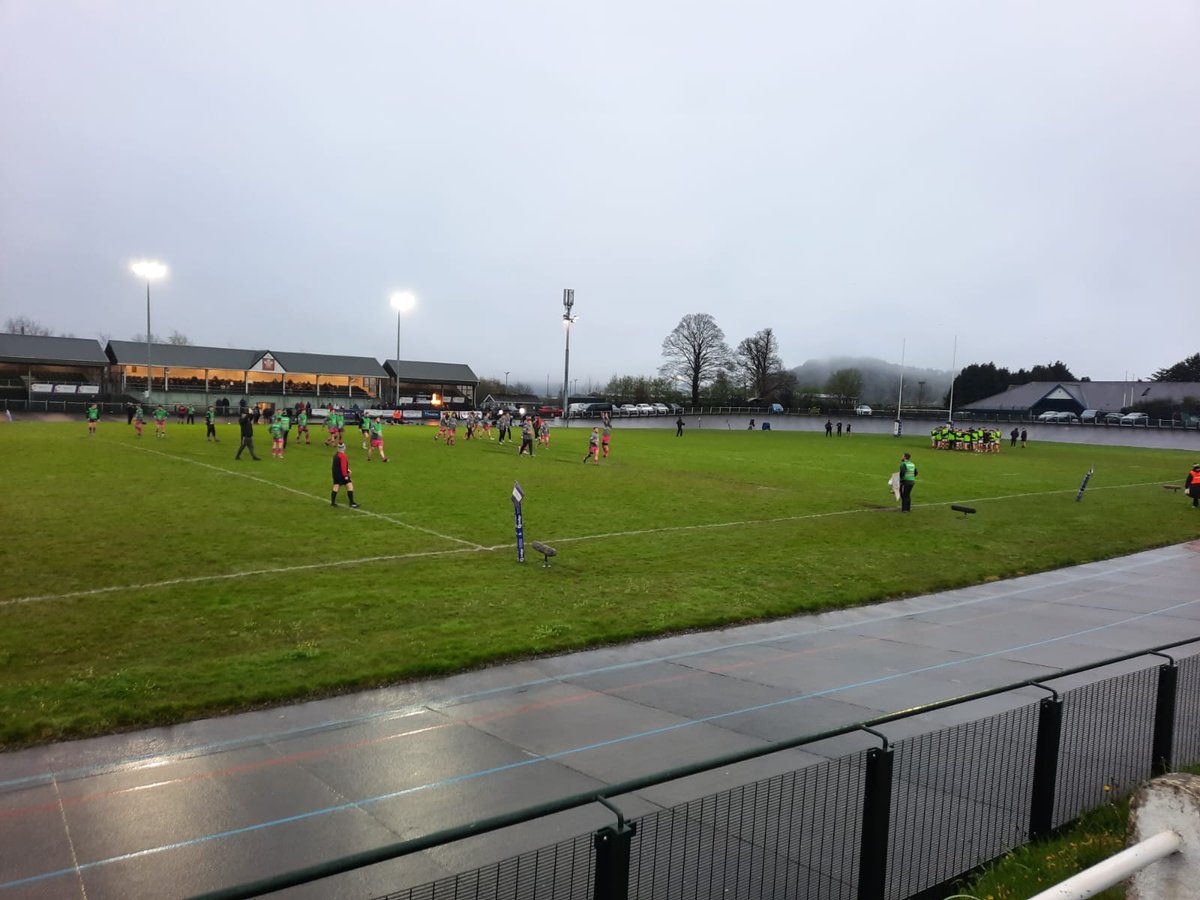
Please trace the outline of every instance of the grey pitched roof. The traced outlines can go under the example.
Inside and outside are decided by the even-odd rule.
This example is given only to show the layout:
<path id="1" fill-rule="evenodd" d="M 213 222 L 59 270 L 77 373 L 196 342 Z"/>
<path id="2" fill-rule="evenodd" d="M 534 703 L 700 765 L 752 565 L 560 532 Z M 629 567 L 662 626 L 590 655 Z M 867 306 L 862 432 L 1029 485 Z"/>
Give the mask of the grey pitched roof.
<path id="1" fill-rule="evenodd" d="M 511 404 L 515 405 L 522 404 L 526 405 L 539 403 L 539 398 L 533 394 L 489 394 L 484 400 L 485 405 L 493 405 L 497 404 L 504 405 Z"/>
<path id="2" fill-rule="evenodd" d="M 477 384 L 479 380 L 473 371 L 465 364 L 403 360 L 399 361 L 390 359 L 385 361 L 384 367 L 390 375 L 394 376 L 398 374 L 401 381 L 435 384 Z"/>
<path id="3" fill-rule="evenodd" d="M 98 342 L 92 339 L 0 333 L 0 361 L 9 362 L 69 365 L 107 366 L 109 362 Z"/>
<path id="4" fill-rule="evenodd" d="M 223 348 L 153 343 L 151 347 L 151 362 L 156 368 L 160 366 L 201 369 L 221 369 L 239 371 L 246 371 L 262 356 L 264 351 L 230 348 Z M 144 365 L 146 361 L 146 344 L 142 342 L 112 340 L 105 350 L 112 362 L 125 365 Z"/>
<path id="5" fill-rule="evenodd" d="M 153 365 L 183 368 L 232 370 L 241 372 L 249 370 L 270 352 L 283 371 L 292 374 L 386 377 L 386 372 L 374 358 L 251 349 L 205 347 L 156 343 L 151 345 L 151 360 Z M 146 344 L 128 341 L 110 341 L 106 352 L 114 363 L 133 365 L 145 364 Z"/>
<path id="6" fill-rule="evenodd" d="M 1113 411 L 1155 400 L 1178 402 L 1187 397 L 1200 397 L 1200 383 L 1158 382 L 1093 381 L 1089 382 L 1035 382 L 1011 387 L 1005 392 L 964 405 L 962 409 L 976 411 L 1027 411 L 1042 402 L 1067 400 L 1079 404 L 1080 408 Z"/>
<path id="7" fill-rule="evenodd" d="M 305 374 L 343 376 L 387 377 L 387 373 L 376 359 L 367 357 L 332 355 L 282 351 L 269 351 L 288 374 Z M 251 364 L 258 361 L 257 357 Z"/>

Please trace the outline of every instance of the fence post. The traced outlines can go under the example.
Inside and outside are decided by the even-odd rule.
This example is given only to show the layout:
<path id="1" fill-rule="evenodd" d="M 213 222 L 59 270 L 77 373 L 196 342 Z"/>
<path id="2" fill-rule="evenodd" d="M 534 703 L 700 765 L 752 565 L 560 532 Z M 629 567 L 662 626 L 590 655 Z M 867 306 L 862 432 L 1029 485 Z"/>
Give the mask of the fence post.
<path id="1" fill-rule="evenodd" d="M 888 848 L 890 825 L 890 809 L 893 769 L 893 750 L 889 747 L 868 750 L 864 787 L 857 900 L 883 900 L 886 884 Z"/>
<path id="2" fill-rule="evenodd" d="M 1157 777 L 1163 775 L 1170 771 L 1172 760 L 1177 681 L 1178 670 L 1173 662 L 1159 666 L 1152 750 L 1152 776 Z"/>
<path id="3" fill-rule="evenodd" d="M 1030 813 L 1029 838 L 1032 842 L 1048 835 L 1052 828 L 1062 721 L 1063 701 L 1057 694 L 1053 697 L 1042 699 L 1039 703 L 1039 712 Z"/>
<path id="4" fill-rule="evenodd" d="M 596 853 L 593 898 L 597 900 L 627 900 L 630 862 L 631 840 L 636 831 L 636 824 L 622 822 L 615 826 L 608 826 L 596 832 L 593 837 L 593 845 Z"/>

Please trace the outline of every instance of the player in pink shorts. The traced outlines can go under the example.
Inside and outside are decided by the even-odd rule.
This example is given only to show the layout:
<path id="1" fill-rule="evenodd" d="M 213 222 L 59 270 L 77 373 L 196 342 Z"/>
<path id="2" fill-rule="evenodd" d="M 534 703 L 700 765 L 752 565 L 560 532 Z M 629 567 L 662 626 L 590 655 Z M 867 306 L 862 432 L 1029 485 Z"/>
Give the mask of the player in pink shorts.
<path id="1" fill-rule="evenodd" d="M 370 422 L 369 426 L 370 440 L 370 446 L 367 452 L 367 461 L 370 461 L 373 452 L 378 449 L 381 461 L 385 462 L 389 461 L 384 451 L 383 428 L 382 422 L 380 416 L 376 416 Z"/>

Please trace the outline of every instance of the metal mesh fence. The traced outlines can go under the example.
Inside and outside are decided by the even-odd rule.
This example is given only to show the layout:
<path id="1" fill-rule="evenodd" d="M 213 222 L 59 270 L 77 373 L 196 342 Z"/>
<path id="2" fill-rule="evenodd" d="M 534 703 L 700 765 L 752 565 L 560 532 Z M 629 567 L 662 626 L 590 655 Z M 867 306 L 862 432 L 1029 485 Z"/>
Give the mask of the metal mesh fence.
<path id="1" fill-rule="evenodd" d="M 1200 760 L 1200 656 L 1193 656 L 1178 661 L 1178 675 L 1174 743 L 1172 758 L 1176 766 L 1194 763 Z"/>
<path id="2" fill-rule="evenodd" d="M 638 900 L 852 900 L 857 896 L 866 752 L 860 752 L 701 798 L 636 819 L 630 860 L 629 897 Z M 1003 713 L 894 743 L 886 897 L 901 900 L 944 883 L 1027 841 L 1040 705 L 1036 702 Z M 1127 792 L 1150 777 L 1158 671 L 1153 666 L 1062 692 L 1063 714 L 1053 821 L 1056 827 Z M 590 833 L 450 878 L 388 895 L 380 900 L 591 900 L 595 870 L 595 854 Z M 1200 761 L 1200 655 L 1179 660 L 1173 760 L 1176 767 Z"/>
<path id="3" fill-rule="evenodd" d="M 1000 714 L 899 742 L 894 747 L 894 773 L 889 850 L 887 897 L 904 898 L 954 877 L 1027 840 L 1038 709 L 1034 704 Z"/>
<path id="4" fill-rule="evenodd" d="M 859 821 L 861 813 L 864 754 L 858 753 L 695 800 L 639 819 L 630 876 L 630 897 L 639 900 L 771 900 L 775 898 L 854 898 L 857 877 Z"/>
<path id="5" fill-rule="evenodd" d="M 1076 818 L 1082 813 L 1126 794 L 1151 775 L 1151 753 L 1157 685 L 1157 668 L 1149 668 L 1099 681 L 1064 692 L 1064 711 L 1053 824 L 1058 827 Z"/>
<path id="6" fill-rule="evenodd" d="M 592 890 L 594 855 L 592 848 L 592 836 L 588 834 L 572 838 L 461 874 L 386 895 L 377 900 L 558 900 L 589 900 Z"/>

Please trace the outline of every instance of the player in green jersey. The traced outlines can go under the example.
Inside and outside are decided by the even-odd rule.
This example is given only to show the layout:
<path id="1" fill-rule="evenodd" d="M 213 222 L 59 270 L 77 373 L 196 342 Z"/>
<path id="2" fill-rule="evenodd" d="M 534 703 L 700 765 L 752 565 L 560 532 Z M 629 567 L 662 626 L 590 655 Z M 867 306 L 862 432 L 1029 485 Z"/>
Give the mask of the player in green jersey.
<path id="1" fill-rule="evenodd" d="M 376 416 L 369 422 L 370 440 L 370 446 L 367 452 L 367 461 L 370 461 L 372 453 L 377 448 L 382 461 L 387 463 L 388 459 L 384 451 L 383 426 L 380 416 Z M 366 415 L 362 416 L 366 422 Z"/>

